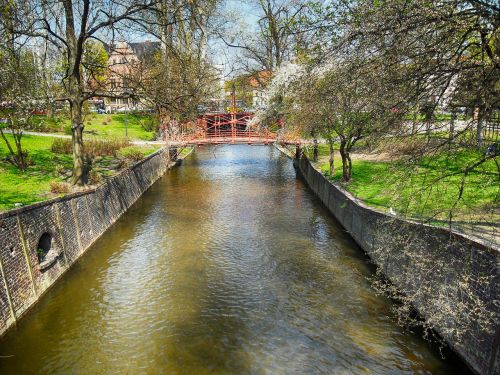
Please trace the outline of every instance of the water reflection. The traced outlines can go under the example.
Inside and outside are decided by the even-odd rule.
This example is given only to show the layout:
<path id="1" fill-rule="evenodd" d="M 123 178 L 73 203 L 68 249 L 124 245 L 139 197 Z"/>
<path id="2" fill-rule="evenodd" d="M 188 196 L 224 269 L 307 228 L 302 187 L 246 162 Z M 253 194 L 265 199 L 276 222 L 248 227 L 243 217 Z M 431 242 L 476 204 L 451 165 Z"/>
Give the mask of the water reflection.
<path id="1" fill-rule="evenodd" d="M 271 147 L 226 146 L 200 149 L 179 168 L 171 171 L 150 189 L 48 294 L 29 316 L 0 342 L 0 363 L 0 373 L 5 374 L 35 373 L 130 374 L 188 374 L 229 373 L 233 374 L 348 373 L 399 374 L 404 373 L 455 374 L 463 370 L 461 365 L 441 360 L 438 353 L 417 337 L 402 330 L 391 321 L 388 301 L 374 294 L 367 279 L 374 271 L 363 254 L 295 175 L 291 162 Z"/>

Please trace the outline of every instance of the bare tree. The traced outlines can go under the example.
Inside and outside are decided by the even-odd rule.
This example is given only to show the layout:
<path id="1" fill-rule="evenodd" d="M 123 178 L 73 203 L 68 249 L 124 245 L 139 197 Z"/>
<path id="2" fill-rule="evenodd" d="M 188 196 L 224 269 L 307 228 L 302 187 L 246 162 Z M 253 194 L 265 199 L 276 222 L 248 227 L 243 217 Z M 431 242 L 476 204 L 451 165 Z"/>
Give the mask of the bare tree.
<path id="1" fill-rule="evenodd" d="M 343 21 L 343 31 L 335 47 L 330 50 L 331 54 L 338 53 L 339 49 L 349 50 L 360 49 L 384 57 L 390 64 L 405 66 L 407 80 L 413 83 L 413 90 L 407 98 L 408 102 L 418 106 L 425 106 L 428 119 L 438 108 L 449 107 L 464 107 L 476 115 L 470 125 L 477 128 L 477 143 L 481 144 L 482 127 L 494 109 L 500 106 L 500 94 L 498 82 L 500 78 L 500 55 L 497 46 L 499 42 L 500 8 L 497 1 L 449 0 L 441 2 L 414 1 L 410 3 L 394 1 L 375 2 L 371 1 L 349 2 L 352 6 L 339 8 Z"/>
<path id="2" fill-rule="evenodd" d="M 305 41 L 304 32 L 314 29 L 304 22 L 315 3 L 308 1 L 284 0 L 258 0 L 247 3 L 259 16 L 256 29 L 234 31 L 229 29 L 233 24 L 234 20 L 228 21 L 229 27 L 220 29 L 219 36 L 227 46 L 235 48 L 240 52 L 238 61 L 243 71 L 253 74 L 260 71 L 276 72 L 284 62 L 289 61 L 298 53 L 296 47 L 303 46 Z"/>
<path id="3" fill-rule="evenodd" d="M 174 117 L 181 120 L 192 119 L 196 114 L 197 106 L 209 97 L 214 83 L 216 74 L 207 56 L 207 49 L 208 39 L 211 32 L 211 21 L 219 1 L 213 0 L 204 2 L 198 1 L 161 0 L 156 8 L 147 13 L 150 24 L 144 29 L 160 41 L 160 48 L 153 50 L 136 64 L 126 79 L 132 83 L 133 94 L 150 103 L 155 107 L 162 123 L 167 123 Z"/>
<path id="4" fill-rule="evenodd" d="M 143 20 L 142 16 L 145 11 L 152 8 L 156 5 L 156 0 L 126 1 L 82 0 L 78 1 L 70 0 L 64 0 L 60 2 L 41 2 L 34 0 L 22 0 L 14 3 L 4 0 L 1 7 L 8 8 L 18 24 L 7 23 L 5 17 L 0 18 L 2 28 L 12 34 L 17 41 L 22 41 L 27 39 L 38 39 L 45 40 L 53 46 L 64 59 L 64 71 L 61 78 L 62 90 L 61 96 L 56 100 L 68 102 L 70 107 L 74 165 L 73 170 L 72 183 L 81 185 L 86 183 L 86 169 L 84 164 L 83 123 L 83 105 L 90 98 L 96 95 L 95 91 L 86 86 L 82 71 L 84 62 L 85 48 L 91 40 L 99 40 L 104 37 L 112 37 L 119 31 L 120 27 L 131 23 L 142 24 Z"/>
<path id="5" fill-rule="evenodd" d="M 13 34 L 4 30 L 0 36 L 0 114 L 0 136 L 7 146 L 8 152 L 7 161 L 24 172 L 28 165 L 27 153 L 22 146 L 23 131 L 31 126 L 31 119 L 35 110 L 41 107 L 42 88 L 38 79 L 40 71 L 36 56 L 29 45 L 17 43 Z M 13 12 L 7 7 L 2 9 L 5 24 L 12 26 L 16 24 Z"/>

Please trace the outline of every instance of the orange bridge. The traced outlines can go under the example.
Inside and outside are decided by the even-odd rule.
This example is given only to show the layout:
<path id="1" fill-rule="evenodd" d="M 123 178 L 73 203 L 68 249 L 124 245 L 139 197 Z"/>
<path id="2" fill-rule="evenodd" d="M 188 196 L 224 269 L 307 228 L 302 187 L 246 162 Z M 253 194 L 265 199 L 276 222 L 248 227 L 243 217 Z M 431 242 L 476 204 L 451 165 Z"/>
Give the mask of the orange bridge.
<path id="1" fill-rule="evenodd" d="M 171 138 L 172 141 L 176 141 L 182 144 L 189 145 L 218 144 L 236 143 L 259 144 L 267 144 L 275 142 L 277 137 L 275 132 L 253 126 L 250 121 L 255 114 L 246 112 L 244 113 L 239 113 L 223 113 L 205 114 L 198 117 L 196 123 L 184 124 L 179 127 L 179 134 L 174 134 Z"/>
<path id="2" fill-rule="evenodd" d="M 178 124 L 168 127 L 164 134 L 164 140 L 172 144 L 185 145 L 224 144 L 235 144 L 239 143 L 254 144 L 269 144 L 277 141 L 277 133 L 261 127 L 253 121 L 254 113 L 250 112 L 237 112 L 236 97 L 234 86 L 231 97 L 231 107 L 229 112 L 212 113 L 208 113 L 198 116 L 196 122 L 191 122 L 183 124 Z M 282 136 L 279 143 L 298 144 L 302 143 L 298 139 L 285 141 Z"/>

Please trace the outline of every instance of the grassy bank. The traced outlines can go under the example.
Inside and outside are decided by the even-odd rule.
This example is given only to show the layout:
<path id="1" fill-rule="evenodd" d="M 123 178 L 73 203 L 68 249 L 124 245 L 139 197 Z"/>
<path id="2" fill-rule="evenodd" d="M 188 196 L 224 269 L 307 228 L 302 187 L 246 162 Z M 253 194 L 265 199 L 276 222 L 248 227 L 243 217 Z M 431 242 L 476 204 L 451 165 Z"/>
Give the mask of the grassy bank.
<path id="1" fill-rule="evenodd" d="M 320 145 L 320 156 L 318 165 L 327 177 L 340 184 L 352 194 L 366 203 L 386 212 L 391 208 L 397 212 L 412 217 L 434 220 L 446 220 L 452 207 L 455 220 L 498 220 L 498 209 L 500 201 L 499 174 L 495 160 L 490 160 L 482 164 L 466 175 L 462 171 L 482 158 L 483 152 L 471 149 L 464 149 L 448 153 L 444 151 L 434 155 L 421 158 L 417 162 L 402 158 L 391 160 L 385 160 L 378 155 L 353 154 L 353 179 L 348 183 L 341 182 L 342 166 L 338 150 L 335 154 L 335 173 L 330 176 L 328 160 L 329 156 L 327 145 Z"/>
<path id="2" fill-rule="evenodd" d="M 85 124 L 85 134 L 100 137 L 122 138 L 127 137 L 132 140 L 153 140 L 156 132 L 146 129 L 151 129 L 155 120 L 152 116 L 147 115 L 125 114 L 113 114 L 109 115 L 105 114 L 94 114 L 87 117 Z"/>
<path id="3" fill-rule="evenodd" d="M 13 208 L 17 204 L 26 205 L 59 196 L 69 192 L 70 186 L 68 182 L 71 176 L 72 160 L 71 149 L 66 146 L 58 148 L 53 147 L 54 142 L 63 143 L 70 141 L 46 137 L 24 135 L 23 140 L 23 147 L 28 153 L 30 164 L 26 171 L 22 172 L 6 161 L 8 150 L 3 140 L 0 139 L 0 211 Z M 96 152 L 92 168 L 93 183 L 98 183 L 115 174 L 127 166 L 157 150 L 159 146 L 147 146 L 143 147 L 131 146 L 124 142 L 115 150 Z M 12 140 L 11 136 L 7 135 L 8 139 Z M 108 152 L 112 155 L 104 155 Z"/>
<path id="4" fill-rule="evenodd" d="M 126 137 L 132 140 L 146 140 L 144 141 L 154 140 L 155 136 L 155 123 L 156 119 L 152 115 L 132 114 L 99 114 L 93 113 L 86 116 L 84 122 L 84 137 L 110 138 L 117 139 Z M 34 119 L 34 130 L 43 132 L 65 134 L 71 134 L 70 129 L 70 119 L 61 117 L 51 119 L 45 116 L 36 116 Z"/>

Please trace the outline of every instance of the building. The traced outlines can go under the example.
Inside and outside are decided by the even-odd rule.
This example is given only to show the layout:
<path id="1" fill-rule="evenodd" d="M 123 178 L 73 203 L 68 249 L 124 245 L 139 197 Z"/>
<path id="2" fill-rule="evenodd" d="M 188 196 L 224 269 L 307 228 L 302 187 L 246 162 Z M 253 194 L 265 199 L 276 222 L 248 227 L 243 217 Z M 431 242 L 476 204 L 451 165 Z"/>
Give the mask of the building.
<path id="1" fill-rule="evenodd" d="M 252 104 L 253 108 L 258 108 L 263 107 L 267 105 L 268 97 L 267 92 L 265 89 L 270 80 L 271 76 L 271 72 L 267 70 L 263 70 L 253 75 L 249 78 L 249 83 L 252 90 Z"/>
<path id="2" fill-rule="evenodd" d="M 131 82 L 130 78 L 143 67 L 143 63 L 155 53 L 160 47 L 160 42 L 155 42 L 147 41 L 136 43 L 130 43 L 123 41 L 114 44 L 105 46 L 108 56 L 109 75 L 106 81 L 106 90 L 111 96 L 116 94 L 116 98 L 110 97 L 94 98 L 94 102 L 103 104 L 106 111 L 113 112 L 119 111 L 140 110 L 146 108 L 145 104 L 137 99 L 129 97 L 120 98 L 121 95 L 126 96 L 126 94 L 132 92 Z"/>
<path id="3" fill-rule="evenodd" d="M 236 93 L 237 105 L 240 110 L 255 109 L 267 105 L 268 96 L 267 98 L 266 86 L 269 82 L 271 77 L 271 72 L 263 70 L 253 74 L 244 75 L 236 77 L 231 80 L 225 82 L 225 93 L 226 101 L 229 101 L 232 92 L 233 84 L 237 92 Z"/>

